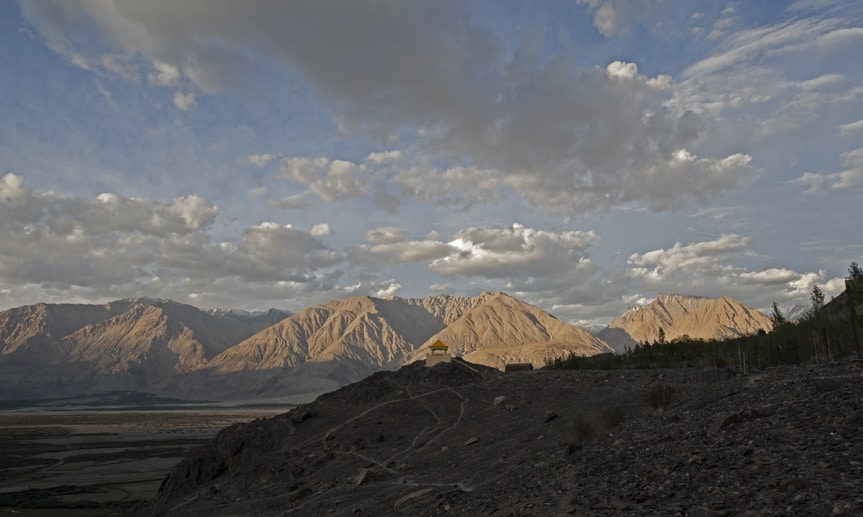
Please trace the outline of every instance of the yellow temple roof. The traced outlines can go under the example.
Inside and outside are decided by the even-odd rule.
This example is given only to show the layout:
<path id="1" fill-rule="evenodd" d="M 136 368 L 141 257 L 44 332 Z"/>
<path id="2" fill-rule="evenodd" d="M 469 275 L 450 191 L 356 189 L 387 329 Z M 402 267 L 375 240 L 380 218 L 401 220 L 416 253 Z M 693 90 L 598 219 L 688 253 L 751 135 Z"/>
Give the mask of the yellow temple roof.
<path id="1" fill-rule="evenodd" d="M 429 347 L 435 349 L 447 349 L 448 347 L 443 342 L 439 340 L 437 341 Z"/>

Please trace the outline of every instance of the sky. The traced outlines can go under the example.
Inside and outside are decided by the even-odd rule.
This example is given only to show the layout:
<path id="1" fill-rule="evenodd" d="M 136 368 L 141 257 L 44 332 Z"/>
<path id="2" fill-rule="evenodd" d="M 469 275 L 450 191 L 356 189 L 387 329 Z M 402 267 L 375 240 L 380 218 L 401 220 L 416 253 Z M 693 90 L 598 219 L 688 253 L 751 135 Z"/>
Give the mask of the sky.
<path id="1" fill-rule="evenodd" d="M 835 297 L 851 262 L 863 262 L 863 2 L 849 1 L 537 0 L 329 0 L 301 2 L 190 0 L 30 0 L 0 2 L 0 310 L 35 303 L 101 303 L 122 298 L 168 298 L 202 308 L 299 309 L 353 295 L 420 297 L 502 291 L 545 309 L 566 322 L 600 326 L 632 306 L 665 293 L 732 298 L 759 310 L 808 304 L 813 285 Z"/>

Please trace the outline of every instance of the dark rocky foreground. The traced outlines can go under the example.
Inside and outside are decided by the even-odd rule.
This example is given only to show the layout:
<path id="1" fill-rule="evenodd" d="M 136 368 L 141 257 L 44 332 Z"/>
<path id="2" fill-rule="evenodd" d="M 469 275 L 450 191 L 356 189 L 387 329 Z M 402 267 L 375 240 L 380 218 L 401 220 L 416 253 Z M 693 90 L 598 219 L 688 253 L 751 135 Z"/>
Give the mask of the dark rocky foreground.
<path id="1" fill-rule="evenodd" d="M 680 515 L 863 515 L 863 381 L 860 363 L 846 362 L 826 365 L 774 368 L 763 372 L 711 381 L 717 373 L 686 370 L 648 371 L 536 371 L 505 374 L 482 367 L 446 363 L 429 369 L 415 363 L 395 372 L 380 372 L 283 415 L 227 428 L 209 445 L 194 451 L 168 476 L 151 508 L 141 509 L 141 515 Z"/>

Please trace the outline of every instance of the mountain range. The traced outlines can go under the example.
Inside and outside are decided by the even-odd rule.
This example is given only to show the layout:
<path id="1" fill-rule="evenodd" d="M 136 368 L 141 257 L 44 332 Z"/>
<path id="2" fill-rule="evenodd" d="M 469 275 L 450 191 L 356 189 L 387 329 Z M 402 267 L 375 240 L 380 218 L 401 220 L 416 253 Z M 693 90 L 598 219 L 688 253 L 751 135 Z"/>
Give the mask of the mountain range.
<path id="1" fill-rule="evenodd" d="M 711 298 L 670 294 L 662 294 L 645 306 L 633 306 L 622 315 L 615 318 L 597 335 L 617 351 L 622 352 L 639 344 L 650 344 L 681 339 L 698 339 L 703 340 L 732 338 L 756 333 L 760 330 L 768 331 L 772 330 L 772 322 L 769 317 L 728 297 Z"/>
<path id="2" fill-rule="evenodd" d="M 439 340 L 449 345 L 449 352 L 471 362 L 499 368 L 508 363 L 530 363 L 540 367 L 549 359 L 572 354 L 592 355 L 620 350 L 636 342 L 655 341 L 660 327 L 669 341 L 686 333 L 691 337 L 727 337 L 769 329 L 769 318 L 728 298 L 710 299 L 665 294 L 646 307 L 631 309 L 596 336 L 581 328 L 561 321 L 545 311 L 506 294 L 486 292 L 474 297 L 440 295 L 424 298 L 350 296 L 292 313 L 276 310 L 254 313 L 232 310 L 204 310 L 169 300 L 127 298 L 102 305 L 38 304 L 0 312 L 0 400 L 75 396 L 105 391 L 132 390 L 194 400 L 226 400 L 292 397 L 308 398 L 358 380 L 380 369 L 393 369 L 425 357 L 429 346 Z"/>

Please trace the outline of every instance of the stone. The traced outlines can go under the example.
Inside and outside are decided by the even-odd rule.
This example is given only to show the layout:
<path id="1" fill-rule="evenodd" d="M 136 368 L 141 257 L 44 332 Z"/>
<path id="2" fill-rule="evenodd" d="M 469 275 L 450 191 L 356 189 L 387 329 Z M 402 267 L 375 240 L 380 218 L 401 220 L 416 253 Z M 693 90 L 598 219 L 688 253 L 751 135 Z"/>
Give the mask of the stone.
<path id="1" fill-rule="evenodd" d="M 354 483 L 357 487 L 368 481 L 374 480 L 375 473 L 370 469 L 366 468 L 362 468 L 354 479 Z"/>
<path id="2" fill-rule="evenodd" d="M 723 429 L 728 427 L 741 421 L 741 417 L 739 413 L 731 413 L 733 414 L 717 415 L 714 419 L 708 434 L 713 436 Z"/>
<path id="3" fill-rule="evenodd" d="M 393 506 L 394 509 L 399 509 L 410 504 L 432 492 L 432 488 L 423 488 L 410 493 L 396 500 Z"/>
<path id="4" fill-rule="evenodd" d="M 553 411 L 549 411 L 545 413 L 543 421 L 546 423 L 550 422 L 558 418 L 558 414 Z"/>
<path id="5" fill-rule="evenodd" d="M 465 446 L 469 446 L 478 443 L 480 440 L 480 438 L 476 437 L 470 437 L 464 444 Z"/>
<path id="6" fill-rule="evenodd" d="M 502 396 L 496 396 L 494 400 L 494 407 L 500 407 L 506 399 L 506 397 Z"/>

